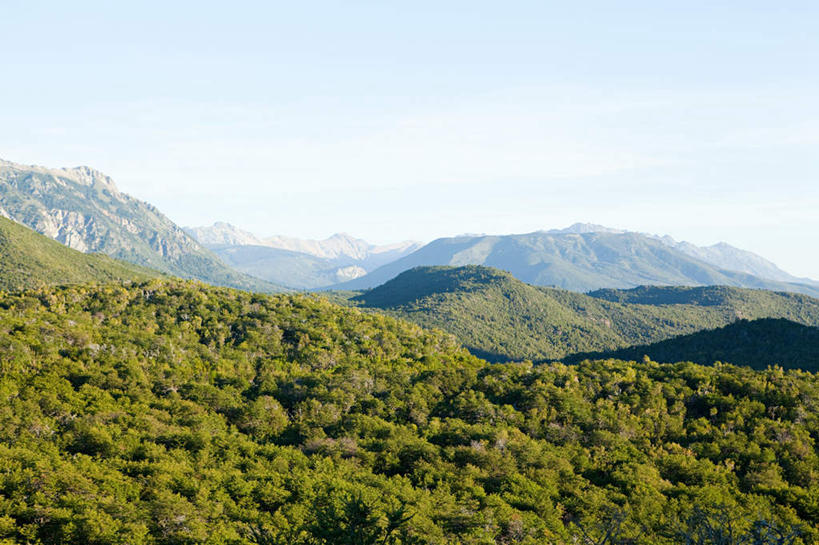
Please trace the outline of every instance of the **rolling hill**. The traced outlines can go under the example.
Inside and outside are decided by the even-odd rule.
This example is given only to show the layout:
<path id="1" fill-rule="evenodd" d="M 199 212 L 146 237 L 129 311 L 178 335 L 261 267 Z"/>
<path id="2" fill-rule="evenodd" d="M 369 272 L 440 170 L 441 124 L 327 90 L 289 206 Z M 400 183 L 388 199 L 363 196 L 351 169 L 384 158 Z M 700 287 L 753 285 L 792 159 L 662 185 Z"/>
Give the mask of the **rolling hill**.
<path id="1" fill-rule="evenodd" d="M 722 269 L 676 249 L 652 236 L 628 232 L 537 232 L 520 235 L 494 236 L 465 236 L 439 239 L 404 257 L 381 267 L 365 276 L 337 285 L 334 289 L 353 290 L 373 288 L 414 267 L 444 265 L 450 266 L 481 265 L 507 270 L 520 280 L 537 286 L 552 286 L 574 291 L 584 292 L 604 288 L 628 288 L 644 285 L 673 285 L 692 286 L 721 285 L 797 292 L 819 297 L 819 286 L 800 283 L 765 279 L 746 273 Z"/>
<path id="2" fill-rule="evenodd" d="M 404 318 L 427 327 L 436 327 L 452 333 L 474 353 L 492 361 L 521 360 L 557 360 L 578 352 L 599 352 L 655 342 L 677 336 L 725 326 L 739 319 L 783 318 L 809 326 L 819 326 L 819 300 L 799 294 L 718 286 L 706 287 L 642 287 L 629 290 L 604 290 L 587 294 L 526 284 L 506 272 L 479 266 L 459 267 L 419 267 L 406 272 L 377 288 L 348 296 L 351 303 Z"/>
<path id="3" fill-rule="evenodd" d="M 214 254 L 202 246 L 151 205 L 120 192 L 108 176 L 87 167 L 56 169 L 22 165 L 0 160 L 0 215 L 15 220 L 78 251 L 103 253 L 115 258 L 180 277 L 196 279 L 214 284 L 259 291 L 276 291 L 280 288 L 268 282 L 231 269 Z"/>
<path id="4" fill-rule="evenodd" d="M 0 290 L 13 291 L 42 286 L 97 282 L 141 281 L 162 276 L 159 272 L 113 259 L 103 254 L 86 254 L 69 248 L 24 226 L 5 218 L 0 217 Z"/>

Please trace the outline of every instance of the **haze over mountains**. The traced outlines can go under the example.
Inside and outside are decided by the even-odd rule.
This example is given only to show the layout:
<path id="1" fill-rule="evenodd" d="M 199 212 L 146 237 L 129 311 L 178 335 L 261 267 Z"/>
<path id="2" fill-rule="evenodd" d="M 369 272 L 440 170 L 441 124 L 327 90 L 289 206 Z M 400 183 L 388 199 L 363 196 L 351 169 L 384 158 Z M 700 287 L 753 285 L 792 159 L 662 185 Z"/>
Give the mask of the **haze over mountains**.
<path id="1" fill-rule="evenodd" d="M 322 241 L 282 237 L 262 238 L 225 223 L 218 222 L 209 227 L 186 228 L 188 232 L 238 270 L 293 288 L 370 289 L 413 267 L 443 265 L 457 266 L 470 264 L 491 266 L 512 272 L 516 277 L 536 285 L 551 285 L 575 291 L 588 291 L 605 287 L 626 288 L 646 285 L 724 285 L 793 291 L 815 295 L 819 294 L 819 282 L 790 275 L 759 255 L 723 243 L 702 247 L 686 242 L 679 242 L 670 237 L 625 231 L 587 223 L 579 223 L 564 229 L 554 229 L 519 235 L 464 235 L 436 240 L 426 245 L 415 242 L 405 242 L 383 246 L 376 246 L 344 234 L 336 234 Z"/>
<path id="2" fill-rule="evenodd" d="M 797 277 L 786 272 L 770 261 L 754 253 L 734 247 L 724 242 L 720 242 L 709 246 L 698 246 L 686 241 L 677 241 L 668 235 L 662 236 L 645 233 L 640 233 L 658 240 L 669 246 L 686 254 L 722 269 L 750 274 L 761 278 L 786 282 L 816 284 L 815 280 Z M 629 231 L 614 229 L 599 225 L 587 223 L 577 223 L 565 229 L 553 229 L 546 232 L 553 234 L 609 233 L 624 234 Z"/>
<path id="3" fill-rule="evenodd" d="M 337 233 L 324 240 L 308 240 L 282 236 L 262 238 L 223 222 L 217 222 L 210 226 L 186 228 L 186 231 L 236 269 L 272 282 L 299 289 L 309 289 L 325 287 L 363 276 L 381 266 L 394 261 L 420 248 L 423 244 L 413 241 L 407 241 L 386 245 L 375 245 L 343 233 Z"/>
<path id="4" fill-rule="evenodd" d="M 742 272 L 725 269 L 684 252 L 654 236 L 631 232 L 584 230 L 584 232 L 554 232 L 542 231 L 517 235 L 470 235 L 438 239 L 407 256 L 380 268 L 367 275 L 336 286 L 340 289 L 368 289 L 384 283 L 404 271 L 419 266 L 447 265 L 452 266 L 483 265 L 509 271 L 517 278 L 534 285 L 559 287 L 568 290 L 584 292 L 602 288 L 628 288 L 644 285 L 721 285 L 790 291 L 819 295 L 819 285 L 769 279 Z"/>

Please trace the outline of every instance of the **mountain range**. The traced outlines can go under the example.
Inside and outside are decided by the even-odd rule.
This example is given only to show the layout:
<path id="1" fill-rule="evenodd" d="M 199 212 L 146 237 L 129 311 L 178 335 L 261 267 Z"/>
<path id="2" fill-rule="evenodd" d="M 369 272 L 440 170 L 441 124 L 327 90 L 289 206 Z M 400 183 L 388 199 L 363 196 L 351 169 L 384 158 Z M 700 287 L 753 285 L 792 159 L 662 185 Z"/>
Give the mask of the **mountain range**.
<path id="1" fill-rule="evenodd" d="M 287 288 L 306 290 L 328 289 L 355 290 L 375 288 L 411 268 L 422 266 L 485 265 L 505 270 L 526 283 L 583 292 L 606 288 L 625 289 L 645 285 L 720 285 L 797 292 L 819 297 L 819 282 L 791 275 L 759 256 L 724 243 L 702 247 L 663 236 L 619 230 L 593 224 L 575 224 L 570 228 L 511 235 L 468 235 L 437 239 L 428 244 L 409 241 L 379 246 L 341 232 L 323 240 L 307 240 L 281 236 L 260 237 L 220 221 L 208 227 L 180 228 L 151 205 L 120 192 L 110 177 L 88 167 L 52 169 L 0 161 L 0 215 L 12 219 L 79 251 L 103 254 L 164 273 L 252 291 L 275 291 Z"/>
<path id="2" fill-rule="evenodd" d="M 337 233 L 323 240 L 310 240 L 281 236 L 262 238 L 223 222 L 217 222 L 210 226 L 184 228 L 187 232 L 237 270 L 295 289 L 312 289 L 326 287 L 363 276 L 379 267 L 399 259 L 421 247 L 422 243 L 407 241 L 385 245 L 375 245 L 343 233 Z"/>
<path id="3" fill-rule="evenodd" d="M 747 261 L 758 262 L 757 270 L 778 269 L 772 264 L 748 252 L 723 249 L 701 249 L 699 258 L 689 254 L 697 248 L 689 244 L 675 244 L 652 235 L 579 225 L 566 230 L 537 232 L 515 235 L 469 235 L 438 239 L 410 254 L 359 278 L 337 285 L 334 289 L 351 290 L 370 289 L 386 282 L 404 271 L 421 266 L 447 266 L 484 265 L 508 271 L 521 281 L 540 286 L 552 286 L 574 291 L 585 292 L 603 288 L 629 288 L 645 285 L 682 285 L 687 286 L 720 285 L 796 292 L 819 296 L 819 284 L 787 276 L 788 280 L 779 280 L 721 267 L 732 255 L 736 255 L 732 263 L 739 267 Z"/>
<path id="4" fill-rule="evenodd" d="M 89 167 L 52 169 L 36 166 L 27 166 L 0 160 L 0 215 L 25 225 L 71 248 L 84 252 L 103 253 L 115 258 L 176 276 L 201 280 L 214 284 L 258 291 L 276 291 L 282 289 L 271 283 L 234 270 L 177 226 L 153 206 L 119 191 L 111 178 Z"/>
<path id="5" fill-rule="evenodd" d="M 109 179 L 87 168 L 52 170 L 3 163 L 0 175 L 0 263 L 0 542 L 35 544 L 262 543 L 287 545 L 497 543 L 684 543 L 688 536 L 725 537 L 717 525 L 729 527 L 731 543 L 815 543 L 819 538 L 819 458 L 815 438 L 819 436 L 819 299 L 795 292 L 816 289 L 777 270 L 742 251 L 691 248 L 656 236 L 575 225 L 573 231 L 441 239 L 418 249 L 403 245 L 381 249 L 342 234 L 320 242 L 240 236 L 226 225 L 208 235 L 227 261 L 322 283 L 365 274 L 345 284 L 389 279 L 372 289 L 301 294 L 247 293 L 276 286 L 235 270 L 150 206 L 120 193 Z M 474 263 L 496 263 L 549 287 L 521 281 L 510 273 Z M 783 288 L 783 292 L 706 284 L 711 282 Z M 232 289 L 172 278 L 171 274 L 244 288 Z M 464 265 L 412 267 L 431 258 Z M 637 282 L 680 284 L 629 287 Z"/>
<path id="6" fill-rule="evenodd" d="M 208 227 L 185 228 L 189 233 L 236 269 L 296 289 L 366 289 L 374 287 L 413 267 L 443 265 L 456 266 L 470 264 L 491 266 L 510 271 L 517 277 L 537 285 L 549 285 L 577 291 L 588 291 L 601 288 L 627 288 L 642 285 L 726 285 L 790 291 L 819 295 L 819 282 L 791 275 L 760 256 L 724 243 L 703 247 L 664 236 L 626 231 L 588 223 L 578 223 L 564 229 L 554 229 L 519 235 L 466 235 L 438 239 L 426 245 L 410 241 L 380 247 L 345 234 L 336 234 L 324 240 L 307 240 L 278 236 L 263 238 L 223 222 L 218 222 Z"/>

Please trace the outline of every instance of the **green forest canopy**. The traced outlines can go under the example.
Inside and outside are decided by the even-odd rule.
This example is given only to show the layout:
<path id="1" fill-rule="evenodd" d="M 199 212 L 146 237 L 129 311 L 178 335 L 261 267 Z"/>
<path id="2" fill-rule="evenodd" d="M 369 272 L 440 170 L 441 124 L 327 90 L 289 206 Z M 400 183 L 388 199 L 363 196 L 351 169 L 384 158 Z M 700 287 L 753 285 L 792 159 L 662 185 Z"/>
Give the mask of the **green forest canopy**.
<path id="1" fill-rule="evenodd" d="M 613 358 L 629 360 L 639 360 L 645 357 L 660 362 L 692 361 L 707 364 L 719 361 L 746 365 L 763 370 L 773 362 L 785 368 L 796 368 L 813 372 L 819 371 L 819 328 L 806 326 L 783 319 L 766 318 L 755 320 L 739 320 L 727 326 L 672 338 L 652 344 L 635 346 L 609 352 L 577 354 L 563 360 L 568 363 L 589 359 L 600 359 Z"/>
<path id="2" fill-rule="evenodd" d="M 575 365 L 490 364 L 467 353 L 450 335 L 387 317 L 344 308 L 310 296 L 264 296 L 176 281 L 150 281 L 139 284 L 43 288 L 0 298 L 0 538 L 9 543 L 254 543 L 301 544 L 344 543 L 562 543 L 581 525 L 589 528 L 607 512 L 625 511 L 624 535 L 637 536 L 635 543 L 677 543 L 668 526 L 686 517 L 695 506 L 726 506 L 742 525 L 748 516 L 803 524 L 803 540 L 816 539 L 819 520 L 819 377 L 800 371 L 643 362 L 593 361 Z"/>

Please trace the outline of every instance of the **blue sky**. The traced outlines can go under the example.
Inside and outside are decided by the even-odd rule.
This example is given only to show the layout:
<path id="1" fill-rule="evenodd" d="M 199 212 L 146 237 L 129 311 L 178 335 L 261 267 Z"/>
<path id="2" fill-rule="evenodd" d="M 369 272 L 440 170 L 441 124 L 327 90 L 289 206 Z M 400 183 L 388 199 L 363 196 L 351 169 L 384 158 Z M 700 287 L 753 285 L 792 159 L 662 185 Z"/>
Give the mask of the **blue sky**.
<path id="1" fill-rule="evenodd" d="M 122 189 L 154 204 L 181 225 L 201 225 L 222 219 L 262 235 L 322 237 L 341 230 L 379 242 L 410 238 L 423 240 L 466 232 L 510 233 L 560 227 L 579 220 L 663 234 L 705 245 L 723 241 L 758 252 L 793 273 L 819 278 L 819 165 L 819 6 L 814 2 L 237 2 L 49 2 L 4 0 L 0 17 L 0 157 L 13 161 L 58 166 L 90 165 L 112 175 Z"/>

